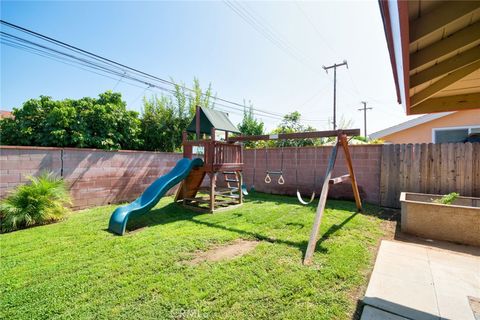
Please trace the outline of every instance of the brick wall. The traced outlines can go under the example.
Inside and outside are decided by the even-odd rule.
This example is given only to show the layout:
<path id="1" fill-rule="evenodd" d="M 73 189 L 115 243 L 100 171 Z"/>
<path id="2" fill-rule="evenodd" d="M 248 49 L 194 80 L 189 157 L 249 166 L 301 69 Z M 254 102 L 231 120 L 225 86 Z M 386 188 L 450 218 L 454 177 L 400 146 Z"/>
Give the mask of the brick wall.
<path id="1" fill-rule="evenodd" d="M 381 145 L 356 145 L 349 147 L 353 162 L 354 169 L 362 198 L 369 203 L 380 204 L 380 181 Z M 314 188 L 315 152 L 317 157 L 316 168 L 316 195 L 320 193 L 325 173 L 332 147 L 306 147 L 298 149 L 298 187 L 305 199 L 309 198 Z M 272 181 L 269 185 L 264 182 L 266 167 L 265 149 L 256 149 L 255 190 L 268 193 L 295 195 L 297 189 L 295 175 L 296 162 L 295 160 L 296 148 L 284 148 L 284 165 L 283 169 L 285 184 L 281 185 L 277 184 L 278 176 L 272 176 Z M 348 181 L 343 183 L 330 186 L 329 198 L 353 199 L 353 195 L 350 182 Z M 244 179 L 248 187 L 252 186 L 253 178 L 254 156 L 255 150 L 248 149 L 244 151 L 244 160 L 245 164 Z M 281 166 L 281 149 L 268 149 L 268 171 L 278 171 Z M 344 156 L 343 149 L 339 148 L 335 167 L 332 177 L 348 174 Z"/>
<path id="2" fill-rule="evenodd" d="M 61 163 L 61 149 L 55 148 L 42 148 L 20 147 L 12 147 L 0 146 L 0 197 L 4 197 L 8 191 L 18 185 L 27 182 L 26 175 L 36 175 L 43 170 L 53 171 L 60 175 Z"/>
<path id="3" fill-rule="evenodd" d="M 0 197 L 4 197 L 9 190 L 26 181 L 25 175 L 35 175 L 44 170 L 53 171 L 60 175 L 63 167 L 63 175 L 70 188 L 74 209 L 79 209 L 94 206 L 133 200 L 141 194 L 147 186 L 160 176 L 168 172 L 182 156 L 175 153 L 142 152 L 132 151 L 108 151 L 89 149 L 81 149 L 67 148 L 63 149 L 63 162 L 62 158 L 62 148 L 16 147 L 0 146 Z"/>
<path id="4" fill-rule="evenodd" d="M 5 196 L 7 192 L 16 186 L 27 181 L 24 175 L 36 175 L 44 169 L 63 175 L 70 188 L 75 210 L 100 205 L 130 201 L 139 196 L 155 179 L 169 171 L 182 156 L 182 154 L 135 151 L 105 151 L 101 150 L 65 148 L 62 155 L 62 149 L 56 148 L 0 146 L 0 198 Z M 381 145 L 350 146 L 360 191 L 363 199 L 371 203 L 380 203 L 380 169 Z M 316 193 L 320 192 L 328 160 L 332 147 L 321 147 L 315 148 L 307 147 L 299 149 L 298 155 L 299 169 L 299 188 L 305 198 L 309 198 L 313 188 L 315 151 L 317 156 Z M 283 186 L 276 183 L 277 176 L 272 176 L 272 184 L 264 184 L 265 170 L 265 149 L 257 150 L 255 185 L 256 190 L 269 193 L 295 195 L 296 190 L 295 173 L 295 148 L 284 148 L 284 177 L 286 182 Z M 244 157 L 245 164 L 244 179 L 249 188 L 253 182 L 254 150 L 245 150 Z M 350 183 L 346 183 L 331 186 L 329 196 L 333 198 L 353 199 Z M 268 149 L 269 170 L 279 170 L 281 163 L 281 149 Z M 348 173 L 344 159 L 343 152 L 340 148 L 333 177 Z"/>

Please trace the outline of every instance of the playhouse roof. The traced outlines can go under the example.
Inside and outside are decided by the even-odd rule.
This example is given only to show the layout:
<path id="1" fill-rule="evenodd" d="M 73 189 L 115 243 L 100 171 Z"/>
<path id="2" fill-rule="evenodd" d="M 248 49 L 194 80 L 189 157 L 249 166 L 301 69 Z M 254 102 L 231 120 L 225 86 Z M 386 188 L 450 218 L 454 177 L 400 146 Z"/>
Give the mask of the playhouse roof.
<path id="1" fill-rule="evenodd" d="M 212 127 L 218 130 L 230 132 L 235 133 L 241 133 L 238 129 L 230 120 L 227 113 L 204 107 L 200 107 L 200 133 L 210 134 Z M 187 131 L 195 133 L 196 131 L 196 115 L 187 128 Z"/>

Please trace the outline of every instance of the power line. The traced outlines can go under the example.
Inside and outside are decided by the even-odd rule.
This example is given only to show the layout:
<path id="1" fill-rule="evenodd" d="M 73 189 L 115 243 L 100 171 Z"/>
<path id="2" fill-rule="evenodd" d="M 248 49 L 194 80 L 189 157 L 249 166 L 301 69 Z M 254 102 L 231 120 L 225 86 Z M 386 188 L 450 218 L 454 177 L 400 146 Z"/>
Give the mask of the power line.
<path id="1" fill-rule="evenodd" d="M 23 38 L 1 31 L 0 30 L 1 42 L 5 45 L 50 59 L 86 71 L 115 80 L 116 80 L 115 89 L 120 82 L 143 89 L 142 94 L 147 90 L 152 92 L 152 88 L 157 89 L 168 94 L 170 97 L 174 97 L 175 90 L 154 83 L 150 80 L 158 78 L 146 73 L 118 63 L 110 59 L 105 58 L 38 33 L 0 20 L 2 24 L 5 24 L 15 29 L 51 43 L 74 53 L 69 53 Z M 233 113 L 242 115 L 245 110 L 245 105 L 216 97 L 212 97 L 215 106 L 219 106 Z M 255 108 L 251 109 L 255 115 L 263 119 L 268 118 L 276 120 L 283 120 L 283 115 L 276 113 Z M 194 90 L 170 81 L 162 81 L 163 84 L 169 84 L 193 92 Z M 306 119 L 305 122 L 323 122 L 328 121 L 323 119 Z M 125 80 L 141 83 L 141 87 L 132 83 Z M 134 70 L 133 75 L 125 69 Z M 221 103 L 225 100 L 227 104 Z M 138 97 L 133 100 L 138 100 Z"/>
<path id="2" fill-rule="evenodd" d="M 287 40 L 280 35 L 272 26 L 270 26 L 259 17 L 250 9 L 238 2 L 228 1 L 229 0 L 223 2 L 235 13 L 257 31 L 261 35 L 278 48 L 311 71 L 315 68 L 315 74 L 320 74 L 320 69 L 310 63 L 306 57 Z"/>
<path id="3" fill-rule="evenodd" d="M 50 52 L 48 47 L 40 45 L 40 49 L 32 47 L 39 44 L 17 37 L 10 37 L 16 41 L 3 38 L 2 43 L 18 49 L 22 49 L 25 51 L 39 55 L 74 67 L 116 80 L 118 80 L 110 76 L 80 67 L 85 66 L 94 69 L 98 71 L 112 74 L 118 76 L 125 77 L 132 80 L 140 82 L 150 88 L 156 88 L 168 93 L 171 97 L 174 91 L 151 83 L 147 81 L 137 79 L 137 78 L 123 74 L 119 74 L 119 72 L 110 70 L 108 68 L 100 67 L 96 64 L 89 64 L 89 62 L 84 59 L 79 59 L 78 57 L 71 55 L 67 55 L 68 60 L 63 56 L 63 53 L 56 50 Z M 243 112 L 243 108 L 234 107 L 217 102 L 215 104 L 231 109 Z M 255 112 L 256 115 L 261 115 L 265 117 L 270 117 L 277 120 L 283 119 L 282 116 L 265 115 Z M 2 32 L 2 36 L 10 36 L 3 32 Z M 29 45 L 22 43 L 22 40 L 25 40 Z M 72 63 L 77 63 L 81 66 L 76 65 Z M 135 86 L 138 87 L 143 88 L 143 86 Z M 133 84 L 124 82 L 131 85 Z"/>
<path id="4" fill-rule="evenodd" d="M 121 83 L 124 76 L 122 75 L 118 80 L 112 89 L 112 91 L 114 91 L 120 83 L 120 81 Z"/>
<path id="5" fill-rule="evenodd" d="M 301 13 L 306 19 L 312 27 L 322 41 L 323 41 L 333 54 L 339 56 L 338 52 L 336 51 L 334 47 L 329 44 L 323 36 L 310 17 L 304 10 L 301 6 L 300 3 L 295 1 L 296 2 L 294 2 L 296 6 Z"/>
<path id="6" fill-rule="evenodd" d="M 185 90 L 192 92 L 195 92 L 195 90 L 187 87 L 184 85 L 173 82 L 153 75 L 128 66 L 111 59 L 106 58 L 88 51 L 66 43 L 52 38 L 34 31 L 30 30 L 3 20 L 0 20 L 0 22 L 12 28 L 57 45 L 76 52 L 94 59 L 94 60 L 102 62 L 121 70 L 126 73 L 130 71 L 156 81 L 173 86 L 178 86 Z M 218 97 L 211 97 L 216 101 L 220 101 L 243 108 L 242 104 L 233 101 Z M 258 112 L 280 117 L 283 115 L 258 108 L 252 108 Z M 199 94 L 205 96 L 204 92 Z M 145 80 L 144 84 L 148 84 Z M 119 77 L 122 73 L 120 71 Z"/>

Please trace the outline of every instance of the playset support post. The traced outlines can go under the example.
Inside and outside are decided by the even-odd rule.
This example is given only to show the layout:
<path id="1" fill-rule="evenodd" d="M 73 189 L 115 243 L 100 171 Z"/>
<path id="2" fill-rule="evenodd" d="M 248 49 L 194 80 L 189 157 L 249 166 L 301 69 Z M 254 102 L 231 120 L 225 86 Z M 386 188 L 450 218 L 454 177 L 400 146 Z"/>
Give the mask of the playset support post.
<path id="1" fill-rule="evenodd" d="M 317 208 L 313 226 L 303 261 L 304 265 L 310 265 L 314 254 L 320 230 L 321 222 L 325 208 L 330 183 L 333 184 L 337 181 L 341 182 L 344 179 L 330 179 L 335 165 L 339 145 L 343 148 L 351 182 L 355 200 L 358 212 L 362 211 L 362 205 L 354 172 L 350 152 L 349 152 L 347 136 L 341 132 L 337 137 L 336 143 L 331 152 L 322 188 L 322 190 Z"/>

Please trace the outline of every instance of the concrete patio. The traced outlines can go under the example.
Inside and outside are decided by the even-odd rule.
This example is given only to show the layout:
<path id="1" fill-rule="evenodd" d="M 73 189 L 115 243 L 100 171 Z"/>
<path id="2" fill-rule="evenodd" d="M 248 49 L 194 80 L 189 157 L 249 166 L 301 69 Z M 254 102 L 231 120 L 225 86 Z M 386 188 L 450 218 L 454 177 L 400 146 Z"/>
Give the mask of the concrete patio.
<path id="1" fill-rule="evenodd" d="M 423 320 L 438 319 L 479 320 L 480 316 L 477 305 L 480 297 L 480 248 L 476 247 L 457 245 L 444 242 L 421 240 L 417 238 L 413 241 L 382 241 L 371 278 L 363 302 L 365 306 L 361 319 L 365 320 L 382 319 L 418 319 Z"/>

